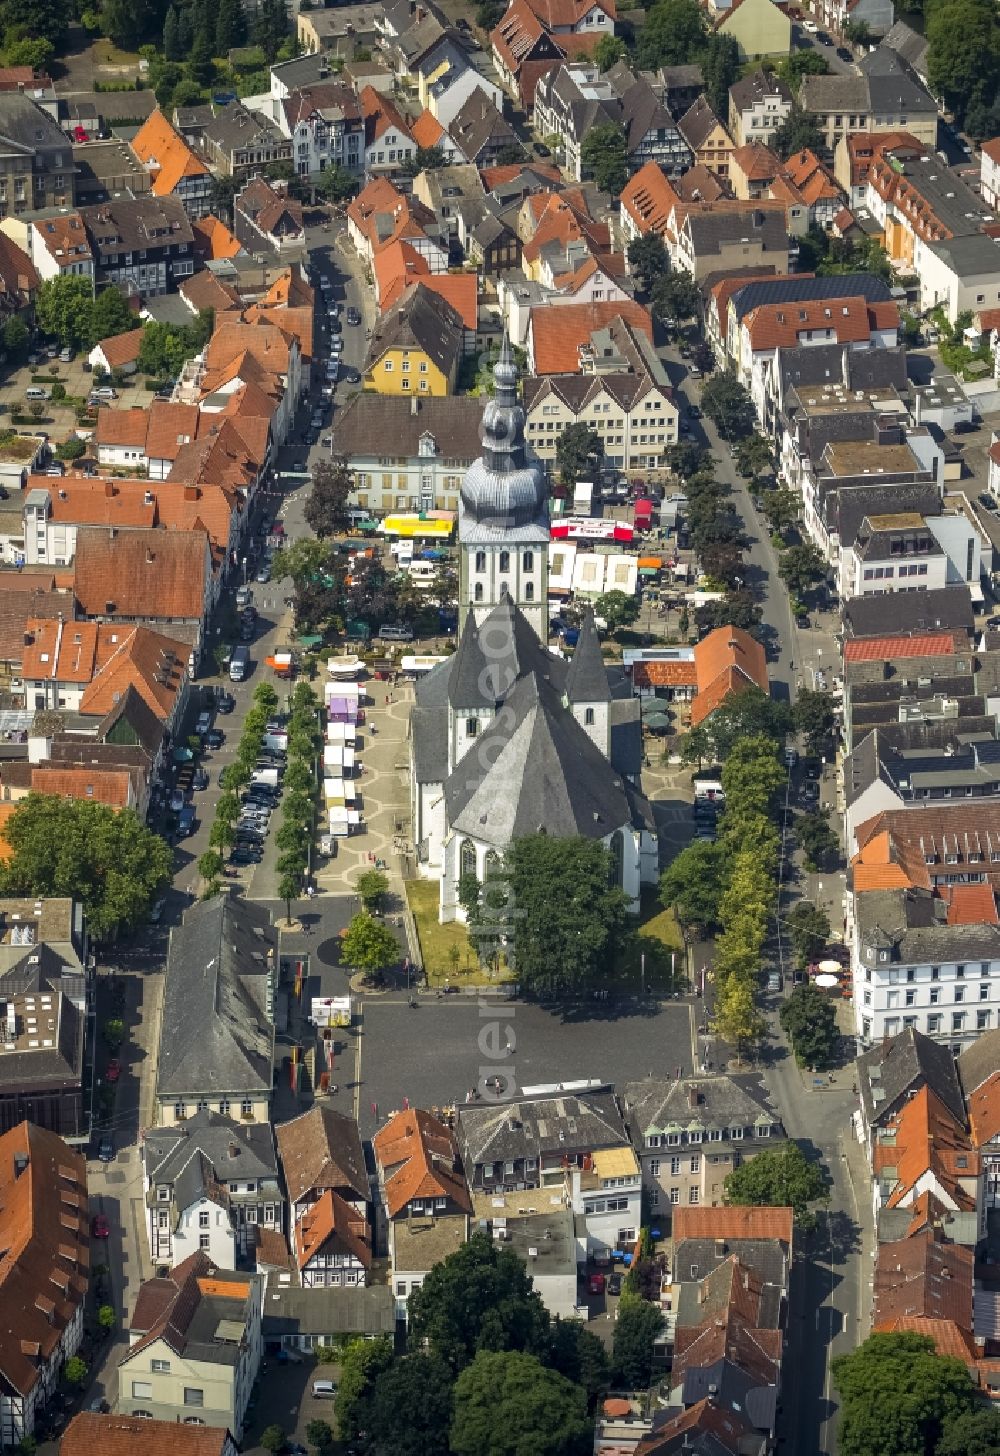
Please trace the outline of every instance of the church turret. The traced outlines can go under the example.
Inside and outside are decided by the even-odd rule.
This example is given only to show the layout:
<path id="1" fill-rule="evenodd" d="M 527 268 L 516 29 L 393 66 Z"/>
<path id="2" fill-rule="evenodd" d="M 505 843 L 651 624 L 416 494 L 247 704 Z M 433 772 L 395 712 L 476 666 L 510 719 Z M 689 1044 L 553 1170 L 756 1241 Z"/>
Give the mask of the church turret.
<path id="1" fill-rule="evenodd" d="M 494 370 L 495 394 L 486 405 L 480 430 L 484 453 L 467 470 L 461 490 L 459 514 L 460 577 L 460 616 L 463 623 L 470 609 L 480 623 L 506 594 L 522 610 L 541 639 L 547 637 L 547 558 L 549 527 L 544 471 L 538 461 L 529 461 L 524 435 L 525 415 L 517 394 L 518 370 L 506 335 Z"/>
<path id="2" fill-rule="evenodd" d="M 588 608 L 582 623 L 579 636 L 567 674 L 565 690 L 566 701 L 574 716 L 594 743 L 606 756 L 610 756 L 610 714 L 611 694 L 593 611 Z"/>

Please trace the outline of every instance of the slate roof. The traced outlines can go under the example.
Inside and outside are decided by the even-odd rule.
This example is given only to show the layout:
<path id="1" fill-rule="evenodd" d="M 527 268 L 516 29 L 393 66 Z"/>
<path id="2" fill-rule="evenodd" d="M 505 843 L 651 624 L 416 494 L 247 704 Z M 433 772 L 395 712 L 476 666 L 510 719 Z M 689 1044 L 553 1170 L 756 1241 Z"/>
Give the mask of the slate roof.
<path id="1" fill-rule="evenodd" d="M 761 244 L 765 251 L 774 251 L 787 260 L 788 244 L 787 224 L 784 208 L 778 205 L 760 201 L 747 203 L 744 207 L 719 210 L 690 211 L 682 227 L 690 234 L 692 248 L 696 256 L 701 257 L 718 252 L 728 245 L 747 239 Z"/>
<path id="2" fill-rule="evenodd" d="M 585 611 L 578 640 L 566 675 L 565 690 L 569 703 L 611 703 L 611 694 L 606 669 L 592 609 Z"/>
<path id="3" fill-rule="evenodd" d="M 271 1124 L 238 1121 L 204 1108 L 177 1125 L 148 1129 L 143 1142 L 142 1153 L 147 1178 L 151 1184 L 173 1184 L 175 1189 L 174 1204 L 182 1210 L 194 1200 L 183 1190 L 192 1177 L 198 1187 L 203 1162 L 219 1184 L 229 1184 L 237 1180 L 272 1181 L 277 1178 L 277 1160 Z"/>
<path id="4" fill-rule="evenodd" d="M 735 1127 L 752 1127 L 760 1121 L 780 1127 L 780 1115 L 770 1107 L 758 1080 L 752 1076 L 719 1075 L 681 1078 L 650 1078 L 628 1083 L 621 1089 L 622 1102 L 637 1148 L 648 1129 L 664 1130 L 668 1125 L 695 1123 L 700 1127 L 724 1129 Z"/>
<path id="5" fill-rule="evenodd" d="M 868 1126 L 881 1125 L 901 1107 L 904 1101 L 924 1086 L 930 1087 L 947 1109 L 960 1121 L 964 1121 L 965 1111 L 955 1060 L 948 1047 L 912 1028 L 907 1028 L 899 1034 L 861 1054 L 857 1060 L 859 1094 Z"/>
<path id="6" fill-rule="evenodd" d="M 269 952 L 276 957 L 278 937 L 265 910 L 245 901 L 221 895 L 191 906 L 171 934 L 166 970 L 157 1083 L 158 1098 L 199 1094 L 255 1093 L 269 1097 L 272 1089 L 274 1029 L 266 1014 L 266 988 Z"/>
<path id="7" fill-rule="evenodd" d="M 475 162 L 487 146 L 521 145 L 517 134 L 484 91 L 477 87 L 471 93 L 451 122 L 448 129 L 453 142 L 470 162 Z"/>
<path id="8" fill-rule="evenodd" d="M 392 348 L 421 349 L 446 376 L 450 375 L 464 351 L 464 327 L 460 314 L 445 300 L 418 282 L 407 287 L 397 304 L 376 323 L 369 345 L 369 368 Z"/>
<path id="9" fill-rule="evenodd" d="M 313 1190 L 332 1189 L 357 1199 L 368 1200 L 369 1186 L 358 1125 L 353 1119 L 326 1106 L 314 1105 L 306 1113 L 276 1128 L 276 1138 L 289 1199 L 295 1205 Z"/>
<path id="10" fill-rule="evenodd" d="M 861 75 L 867 81 L 871 108 L 878 115 L 891 115 L 898 110 L 913 115 L 937 115 L 937 104 L 903 56 L 894 49 L 882 44 L 862 56 L 858 64 Z M 836 109 L 843 110 L 848 109 L 845 101 Z"/>
<path id="11" fill-rule="evenodd" d="M 374 1285 L 369 1287 L 317 1288 L 270 1287 L 265 1300 L 262 1321 L 262 1333 L 265 1340 L 304 1335 L 322 1336 L 333 1335 L 394 1336 L 396 1327 L 395 1300 L 392 1289 L 385 1285 Z"/>
<path id="12" fill-rule="evenodd" d="M 719 129 L 728 137 L 724 124 L 716 115 L 706 97 L 702 94 L 677 123 L 677 130 L 694 154 L 704 145 L 714 130 Z"/>
<path id="13" fill-rule="evenodd" d="M 386 439 L 391 439 L 397 456 L 417 457 L 420 452 L 420 442 L 426 436 L 432 436 L 438 457 L 468 462 L 476 458 L 480 449 L 479 428 L 482 417 L 481 401 L 471 396 L 428 397 L 417 399 L 417 410 L 413 409 L 414 400 L 360 392 L 349 401 L 337 418 L 336 449 L 349 461 L 354 457 L 382 456 Z"/>
<path id="14" fill-rule="evenodd" d="M 975 626 L 969 589 L 964 583 L 917 592 L 896 592 L 870 597 L 855 597 L 842 604 L 846 636 L 863 637 L 917 633 L 954 629 L 964 629 L 971 633 Z"/>
<path id="15" fill-rule="evenodd" d="M 919 74 L 926 69 L 928 43 L 925 37 L 917 33 L 901 20 L 897 20 L 885 35 L 880 45 L 897 53 L 907 65 Z"/>
<path id="16" fill-rule="evenodd" d="M 873 275 L 864 272 L 858 273 L 815 277 L 809 276 L 753 280 L 734 292 L 731 297 L 731 306 L 739 323 L 753 309 L 763 306 L 804 301 L 838 299 L 842 297 L 862 297 L 871 303 L 890 300 L 889 284 Z"/>
<path id="17" fill-rule="evenodd" d="M 786 84 L 771 71 L 766 71 L 761 67 L 736 81 L 729 89 L 730 101 L 739 112 L 768 97 L 777 97 L 791 105 L 793 100 L 792 93 Z"/>
<path id="18" fill-rule="evenodd" d="M 564 1094 L 505 1102 L 502 1106 L 459 1106 L 456 1133 L 466 1168 L 470 1170 L 486 1162 L 507 1161 L 526 1156 L 540 1157 L 551 1152 L 589 1151 L 629 1145 L 629 1139 L 612 1091 L 603 1090 L 576 1094 Z"/>
<path id="19" fill-rule="evenodd" d="M 1000 1069 L 1000 1028 L 983 1033 L 969 1046 L 962 1051 L 957 1060 L 957 1073 L 966 1098 L 971 1098 L 972 1094 Z"/>

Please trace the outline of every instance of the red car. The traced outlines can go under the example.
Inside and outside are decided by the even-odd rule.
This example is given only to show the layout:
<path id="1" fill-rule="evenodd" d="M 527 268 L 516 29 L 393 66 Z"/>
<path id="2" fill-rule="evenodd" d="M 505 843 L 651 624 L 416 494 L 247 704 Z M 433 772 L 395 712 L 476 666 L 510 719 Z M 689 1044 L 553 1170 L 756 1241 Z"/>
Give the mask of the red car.
<path id="1" fill-rule="evenodd" d="M 109 1223 L 105 1215 L 98 1213 L 93 1216 L 91 1223 L 91 1233 L 92 1237 L 100 1239 L 107 1239 L 110 1234 L 110 1228 Z"/>
<path id="2" fill-rule="evenodd" d="M 108 1062 L 104 1076 L 104 1080 L 108 1083 L 113 1084 L 119 1080 L 121 1072 L 121 1065 L 119 1059 L 113 1058 Z"/>
<path id="3" fill-rule="evenodd" d="M 597 1272 L 589 1274 L 588 1284 L 589 1294 L 598 1295 L 605 1293 L 605 1277 L 603 1273 Z"/>

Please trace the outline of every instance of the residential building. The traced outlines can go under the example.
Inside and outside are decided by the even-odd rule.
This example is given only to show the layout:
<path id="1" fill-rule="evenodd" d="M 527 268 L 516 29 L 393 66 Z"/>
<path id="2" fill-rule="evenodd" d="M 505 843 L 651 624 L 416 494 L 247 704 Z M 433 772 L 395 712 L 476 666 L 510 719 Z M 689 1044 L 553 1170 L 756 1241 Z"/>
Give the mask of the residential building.
<path id="1" fill-rule="evenodd" d="M 792 110 L 793 96 L 787 85 L 771 71 L 758 68 L 734 83 L 729 92 L 728 130 L 736 147 L 741 147 L 752 141 L 767 141 L 782 124 Z"/>
<path id="2" fill-rule="evenodd" d="M 366 175 L 370 177 L 385 172 L 392 173 L 400 171 L 404 163 L 414 159 L 417 148 L 408 125 L 392 101 L 369 86 L 360 91 L 359 100 L 364 126 L 364 164 Z"/>
<path id="3" fill-rule="evenodd" d="M 724 180 L 728 177 L 729 158 L 734 148 L 734 143 L 705 96 L 701 95 L 683 115 L 677 123 L 678 130 L 694 159 L 695 164 L 703 166 L 710 172 Z"/>
<path id="4" fill-rule="evenodd" d="M 289 196 L 286 188 L 269 184 L 263 177 L 255 177 L 244 186 L 234 201 L 234 223 L 237 238 L 252 253 L 270 252 L 282 256 L 289 255 L 299 258 L 303 254 L 305 236 L 302 205 Z"/>
<path id="5" fill-rule="evenodd" d="M 365 166 L 365 122 L 358 95 L 341 81 L 327 79 L 296 88 L 275 103 L 273 110 L 279 128 L 291 141 L 295 168 L 299 175 L 307 176 L 337 165 L 359 174 Z"/>
<path id="6" fill-rule="evenodd" d="M 137 369 L 143 341 L 143 329 L 137 328 L 120 335 L 115 335 L 100 341 L 92 348 L 87 357 L 92 368 L 103 369 L 108 375 L 116 370 L 126 376 L 134 374 Z"/>
<path id="7" fill-rule="evenodd" d="M 622 1108 L 642 1171 L 643 1188 L 656 1218 L 668 1217 L 677 1206 L 718 1205 L 724 1203 L 724 1185 L 727 1175 L 763 1148 L 780 1146 L 785 1134 L 778 1114 L 770 1107 L 756 1079 L 723 1075 L 675 1080 L 650 1079 L 626 1084 L 621 1093 Z"/>
<path id="8" fill-rule="evenodd" d="M 130 291 L 146 296 L 163 294 L 176 288 L 179 281 L 194 274 L 194 233 L 182 202 L 174 196 L 159 198 L 148 196 L 140 198 L 119 198 L 79 210 L 94 253 L 97 281 L 123 285 Z"/>
<path id="9" fill-rule="evenodd" d="M 32 210 L 51 207 L 72 208 L 75 201 L 75 169 L 69 140 L 49 112 L 21 91 L 0 92 L 0 216 L 20 215 Z"/>
<path id="10" fill-rule="evenodd" d="M 148 1237 L 153 1265 L 181 1265 L 195 1250 L 204 1250 L 215 1268 L 236 1269 L 253 1260 L 262 1230 L 283 1230 L 284 1210 L 273 1131 L 269 1124 L 242 1122 L 208 1107 L 170 1126 L 148 1129 L 142 1147 Z"/>
<path id="11" fill-rule="evenodd" d="M 821 24 L 839 35 L 843 35 L 847 25 L 865 25 L 871 36 L 885 38 L 894 27 L 895 14 L 893 0 L 821 0 L 815 12 Z M 889 50 L 905 59 L 896 46 L 887 46 Z"/>
<path id="12" fill-rule="evenodd" d="M 380 1214 L 386 1222 L 386 1242 L 397 1315 L 404 1319 L 409 1294 L 421 1286 L 429 1270 L 468 1239 L 472 1206 L 454 1135 L 448 1126 L 423 1109 L 409 1109 L 394 1114 L 375 1134 L 372 1146 L 379 1183 Z"/>
<path id="13" fill-rule="evenodd" d="M 505 13 L 490 35 L 491 47 L 494 66 L 501 83 L 511 96 L 522 103 L 529 115 L 533 107 L 535 90 L 540 77 L 557 68 L 565 59 L 565 51 L 535 13 L 527 0 L 512 0 Z"/>
<path id="14" fill-rule="evenodd" d="M 260 1275 L 216 1270 L 207 1254 L 199 1250 L 171 1271 L 141 1284 L 129 1327 L 129 1346 L 118 1363 L 118 1412 L 128 1417 L 140 1416 L 180 1424 L 195 1423 L 229 1430 L 238 1442 L 242 1439 L 248 1404 L 263 1356 L 261 1326 L 264 1281 Z"/>
<path id="15" fill-rule="evenodd" d="M 318 1104 L 275 1130 L 289 1206 L 290 1243 L 304 1286 L 309 1282 L 321 1287 L 343 1283 L 363 1285 L 372 1252 L 369 1219 L 370 1186 L 357 1122 L 323 1104 Z M 333 1237 L 339 1262 L 328 1267 L 339 1270 L 341 1277 L 327 1279 L 324 1244 Z M 313 1255 L 319 1255 L 314 1269 L 307 1267 Z M 307 1237 L 301 1237 L 303 1226 Z"/>
<path id="16" fill-rule="evenodd" d="M 225 894 L 189 907 L 180 925 L 172 929 L 167 957 L 155 1095 L 157 1125 L 168 1127 L 185 1121 L 191 1114 L 208 1109 L 249 1122 L 268 1123 L 273 1082 L 274 1038 L 273 1004 L 277 977 L 277 936 L 264 909 Z"/>
<path id="17" fill-rule="evenodd" d="M 271 164 L 294 162 L 291 142 L 277 127 L 236 101 L 216 109 L 214 118 L 204 129 L 202 143 L 206 155 L 222 174 L 242 182 Z"/>
<path id="18" fill-rule="evenodd" d="M 583 373 L 585 364 L 593 367 L 595 361 L 589 341 L 621 323 L 628 328 L 633 337 L 644 336 L 648 346 L 644 353 L 652 352 L 652 327 L 648 310 L 631 300 L 622 302 L 602 300 L 586 304 L 567 304 L 558 308 L 531 307 L 526 342 L 529 368 L 534 375 Z"/>
<path id="19" fill-rule="evenodd" d="M 583 421 L 600 434 L 607 460 L 619 468 L 654 472 L 667 469 L 668 455 L 678 438 L 678 412 L 665 371 L 644 333 L 619 316 L 580 341 L 576 353 L 567 339 L 568 364 L 574 372 L 526 379 L 523 391 L 527 443 L 533 454 L 551 469 L 555 462 L 558 441 L 567 425 Z"/>
<path id="20" fill-rule="evenodd" d="M 131 143 L 132 151 L 148 172 L 152 195 L 159 198 L 172 197 L 181 203 L 190 219 L 199 219 L 210 214 L 213 207 L 213 178 L 204 160 L 193 149 L 157 108 L 142 125 Z"/>
<path id="21" fill-rule="evenodd" d="M 802 107 L 813 115 L 825 136 L 827 148 L 831 151 L 846 133 L 858 131 L 905 131 L 932 149 L 936 146 L 938 116 L 936 103 L 919 79 L 899 55 L 887 47 L 882 46 L 860 59 L 859 74 L 803 77 L 798 96 Z"/>
<path id="22" fill-rule="evenodd" d="M 980 1233 L 987 1233 L 990 1211 L 1000 1207 L 1000 1063 L 998 1057 L 999 1029 L 985 1033 L 958 1056 L 956 1065 L 966 1105 L 971 1144 L 980 1162 L 981 1174 L 980 1197 Z"/>
<path id="23" fill-rule="evenodd" d="M 532 1286 L 553 1319 L 579 1320 L 586 1305 L 579 1297 L 579 1249 L 576 1238 L 575 1218 L 571 1208 L 559 1206 L 541 1209 L 536 1213 L 512 1216 L 507 1208 L 490 1210 L 489 1231 L 498 1248 L 515 1254 L 521 1261 L 532 1282 Z M 506 1199 L 496 1201 L 506 1205 Z"/>
<path id="24" fill-rule="evenodd" d="M 408 399 L 360 391 L 345 405 L 337 424 L 337 445 L 353 474 L 352 504 L 373 514 L 382 515 L 398 511 L 457 510 L 463 474 L 478 454 L 481 407 L 478 399 L 466 396 L 438 397 L 417 394 Z"/>
<path id="25" fill-rule="evenodd" d="M 844 761 L 845 817 L 848 850 L 855 849 L 859 828 L 881 814 L 911 807 L 929 807 L 952 799 L 1000 801 L 1000 746 L 995 739 L 974 734 L 957 734 L 944 744 L 902 748 L 877 728 L 867 733 Z M 889 654 L 876 675 L 863 670 L 876 660 L 864 657 L 847 689 L 852 694 L 860 682 L 877 683 L 894 674 L 911 682 L 917 677 L 933 676 L 947 692 L 954 686 L 948 675 L 967 664 L 970 647 L 937 651 L 939 642 L 952 642 L 952 634 L 937 634 L 933 637 L 899 640 L 918 649 L 920 655 L 906 656 L 888 639 L 872 639 L 873 649 L 886 648 Z M 845 666 L 845 674 L 852 674 L 853 654 Z M 931 883 L 930 875 L 924 870 L 919 881 Z M 900 865 L 901 885 L 909 877 Z M 860 643 L 845 643 L 845 648 L 868 646 Z M 867 855 L 866 862 L 874 868 L 875 856 Z M 859 883 L 869 887 L 865 875 Z"/>
<path id="26" fill-rule="evenodd" d="M 928 50 L 928 43 L 925 36 L 914 30 L 902 21 L 896 21 L 885 34 L 881 43 L 882 48 L 895 51 L 901 58 L 915 73 L 924 85 L 928 84 L 927 60 Z"/>
<path id="27" fill-rule="evenodd" d="M 458 1109 L 456 1136 L 470 1186 L 474 1193 L 502 1194 L 513 1189 L 547 1195 L 552 1208 L 557 1200 L 583 1218 L 587 1254 L 628 1249 L 636 1240 L 639 1225 L 641 1185 L 639 1165 L 611 1091 L 598 1083 L 576 1093 L 557 1087 L 530 1089 L 519 1098 L 500 1107 L 464 1106 Z"/>
<path id="28" fill-rule="evenodd" d="M 677 234 L 677 266 L 699 282 L 710 274 L 743 268 L 759 270 L 769 266 L 781 273 L 788 271 L 790 242 L 784 208 L 768 201 L 725 207 L 720 204 L 697 204 L 689 209 Z"/>
<path id="29" fill-rule="evenodd" d="M 529 0 L 530 8 L 551 35 L 578 37 L 613 33 L 617 15 L 615 0 L 568 0 Z"/>
<path id="30" fill-rule="evenodd" d="M 175 1456 L 237 1456 L 238 1449 L 228 1429 L 199 1427 L 190 1424 L 127 1418 L 119 1414 L 105 1414 L 90 1410 L 78 1412 L 69 1423 L 59 1442 L 59 1456 L 90 1456 L 98 1450 L 105 1456 L 159 1456 L 168 1450 Z"/>
<path id="31" fill-rule="evenodd" d="M 980 151 L 980 191 L 984 202 L 994 210 L 1000 207 L 1000 138 L 994 138 L 983 142 Z"/>
<path id="32" fill-rule="evenodd" d="M 94 280 L 94 261 L 93 254 L 80 213 L 62 212 L 57 215 L 33 219 L 28 225 L 29 254 L 40 278 L 45 281 L 57 277 L 80 276 Z"/>
<path id="33" fill-rule="evenodd" d="M 384 14 L 384 6 L 365 1 L 361 3 L 341 5 L 334 8 L 298 12 L 296 16 L 297 39 L 306 51 L 323 57 L 338 56 L 350 60 L 360 49 L 372 54 L 380 37 L 380 23 Z"/>
<path id="34" fill-rule="evenodd" d="M 476 86 L 448 122 L 447 129 L 455 148 L 466 163 L 479 167 L 493 166 L 506 151 L 521 146 L 517 134 L 489 95 Z"/>
<path id="35" fill-rule="evenodd" d="M 372 331 L 363 375 L 364 387 L 385 395 L 415 395 L 444 396 L 454 392 L 460 363 L 465 353 L 465 333 L 462 317 L 446 300 L 417 282 L 407 287 L 397 303 L 378 321 Z"/>
<path id="36" fill-rule="evenodd" d="M 922 1196 L 929 1194 L 946 1210 L 976 1212 L 980 1169 L 962 1117 L 955 1117 L 927 1086 L 917 1091 L 876 1133 L 872 1151 L 873 1203 L 876 1214 L 882 1208 L 912 1208 Z M 899 1288 L 894 1279 L 887 1290 L 889 1304 Z M 876 1277 L 876 1310 L 883 1294 Z M 972 1256 L 969 1250 L 963 1251 L 971 1271 Z M 924 1238 L 936 1239 L 936 1231 L 929 1230 Z M 912 1313 L 923 1314 L 927 1310 L 917 1308 Z"/>
<path id="37" fill-rule="evenodd" d="M 8 1450 L 34 1438 L 35 1428 L 48 1403 L 57 1395 L 65 1362 L 78 1352 L 84 1331 L 84 1309 L 91 1265 L 86 1160 L 53 1132 L 25 1121 L 0 1134 L 0 1243 L 6 1252 L 0 1264 L 0 1301 L 6 1314 L 0 1326 L 0 1446 Z"/>
<path id="38" fill-rule="evenodd" d="M 941 306 L 949 321 L 954 324 L 961 313 L 968 311 L 977 312 L 985 308 L 997 308 L 1000 303 L 1000 244 L 992 237 L 980 231 L 921 246 L 919 252 L 920 308 L 925 311 Z"/>
<path id="39" fill-rule="evenodd" d="M 856 1034 L 864 1047 L 909 1025 L 949 1044 L 956 1052 L 992 1026 L 1000 996 L 1000 922 L 993 890 L 985 886 L 957 885 L 948 896 L 921 888 L 874 890 L 855 896 L 853 905 L 852 956 Z M 959 863 L 958 846 L 942 845 L 945 863 Z M 929 844 L 924 854 L 938 853 Z"/>
<path id="40" fill-rule="evenodd" d="M 86 975 L 81 965 L 61 964 L 57 938 L 65 933 L 64 916 L 74 909 L 72 901 L 44 901 L 39 915 L 19 901 L 0 901 L 0 1042 L 4 1054 L 0 1059 L 0 1134 L 6 1134 L 30 1116 L 33 1124 L 75 1144 L 86 1140 L 90 1129 L 84 1087 L 84 1050 L 86 1035 Z"/>
<path id="41" fill-rule="evenodd" d="M 448 267 L 448 251 L 431 231 L 437 223 L 434 213 L 417 199 L 407 198 L 385 177 L 373 178 L 347 208 L 348 237 L 358 253 L 373 270 L 376 253 L 398 241 L 403 241 L 425 258 L 432 272 L 445 272 Z"/>
<path id="42" fill-rule="evenodd" d="M 539 77 L 535 89 L 534 131 L 540 136 L 558 136 L 564 170 L 577 182 L 583 181 L 582 143 L 586 134 L 598 126 L 611 124 L 625 127 L 630 168 L 638 169 L 653 160 L 673 174 L 686 170 L 692 150 L 680 124 L 675 125 L 669 112 L 645 77 L 635 75 L 621 62 L 603 76 L 593 64 L 569 63 Z"/>
<path id="43" fill-rule="evenodd" d="M 731 4 L 720 4 L 716 12 L 715 32 L 735 39 L 739 48 L 740 60 L 745 62 L 768 57 L 787 57 L 792 49 L 792 21 L 785 8 L 773 0 L 732 0 Z M 710 9 L 716 9 L 713 0 Z"/>
<path id="44" fill-rule="evenodd" d="M 899 141 L 878 147 L 867 174 L 865 205 L 883 230 L 885 249 L 894 265 L 906 271 L 921 271 L 924 246 L 969 235 L 982 236 L 981 229 L 995 217 L 983 204 L 982 199 L 929 148 Z"/>
<path id="45" fill-rule="evenodd" d="M 74 589 L 79 615 L 83 620 L 143 625 L 155 629 L 173 629 L 191 643 L 194 654 L 200 651 L 205 620 L 218 589 L 213 576 L 210 541 L 203 529 L 184 532 L 139 529 L 117 532 L 86 525 L 77 530 Z"/>
<path id="46" fill-rule="evenodd" d="M 960 1122 L 964 1117 L 963 1092 L 952 1053 L 948 1047 L 911 1027 L 879 1042 L 860 1054 L 856 1061 L 859 1107 L 853 1118 L 856 1133 L 871 1162 L 876 1144 L 912 1098 L 924 1088 Z M 977 1047 L 987 1043 L 988 1037 L 970 1047 L 969 1056 L 975 1056 Z"/>
<path id="47" fill-rule="evenodd" d="M 950 583 L 968 581 L 978 584 L 981 573 L 981 543 L 979 533 L 963 512 L 931 514 L 905 511 L 865 517 L 852 545 L 842 551 L 838 587 L 842 596 L 942 587 Z"/>

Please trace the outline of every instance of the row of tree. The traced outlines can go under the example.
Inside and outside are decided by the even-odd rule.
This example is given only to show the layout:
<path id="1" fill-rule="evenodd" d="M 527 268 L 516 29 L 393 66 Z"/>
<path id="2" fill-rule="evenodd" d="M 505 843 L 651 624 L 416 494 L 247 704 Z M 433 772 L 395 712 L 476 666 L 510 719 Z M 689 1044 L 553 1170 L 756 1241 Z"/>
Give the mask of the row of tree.
<path id="1" fill-rule="evenodd" d="M 307 682 L 299 680 L 293 692 L 287 726 L 287 755 L 282 806 L 282 824 L 277 833 L 279 897 L 285 901 L 287 922 L 291 925 L 291 902 L 301 893 L 309 862 L 315 828 L 317 784 L 317 755 L 320 744 L 319 705 L 315 692 Z"/>
<path id="2" fill-rule="evenodd" d="M 253 705 L 246 715 L 234 760 L 223 771 L 221 785 L 223 791 L 218 798 L 209 839 L 210 848 L 198 860 L 198 870 L 206 885 L 205 898 L 217 894 L 224 872 L 224 855 L 235 843 L 237 821 L 240 813 L 240 797 L 249 784 L 255 769 L 267 720 L 278 704 L 277 694 L 270 684 L 262 682 L 255 688 Z"/>

